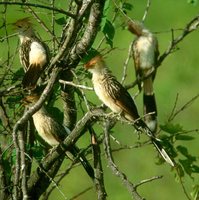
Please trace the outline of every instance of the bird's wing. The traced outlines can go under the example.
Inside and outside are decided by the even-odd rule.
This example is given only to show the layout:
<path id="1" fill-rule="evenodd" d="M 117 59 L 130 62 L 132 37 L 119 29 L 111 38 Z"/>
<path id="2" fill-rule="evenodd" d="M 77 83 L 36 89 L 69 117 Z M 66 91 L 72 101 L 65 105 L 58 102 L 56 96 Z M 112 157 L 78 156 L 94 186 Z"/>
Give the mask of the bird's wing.
<path id="1" fill-rule="evenodd" d="M 22 84 L 24 88 L 35 88 L 37 81 L 41 75 L 42 72 L 45 68 L 49 60 L 48 50 L 47 45 L 46 45 L 40 41 L 39 40 L 39 39 L 35 37 L 35 38 L 32 39 L 31 42 L 28 54 L 27 56 L 29 64 L 27 71 L 24 76 L 23 81 L 22 79 Z"/>
<path id="2" fill-rule="evenodd" d="M 140 68 L 140 54 L 137 48 L 137 43 L 138 39 L 136 39 L 133 43 L 132 53 L 134 62 L 134 67 L 136 76 L 138 83 L 138 88 L 140 92 L 142 88 L 141 87 L 141 83 L 140 79 L 143 75 L 142 74 L 142 70 Z"/>
<path id="3" fill-rule="evenodd" d="M 124 87 L 113 77 L 110 79 L 109 77 L 109 82 L 107 84 L 107 90 L 109 94 L 113 99 L 117 105 L 121 108 L 124 113 L 126 113 L 131 116 L 132 119 L 135 120 L 139 118 L 139 115 L 135 104 L 134 101 L 130 95 Z"/>
<path id="4" fill-rule="evenodd" d="M 43 70 L 43 68 L 38 64 L 33 64 L 31 65 L 30 65 L 28 69 L 23 78 L 22 82 L 23 88 L 28 88 L 32 89 L 30 88 L 34 89 L 36 86 L 37 81 L 41 75 L 41 73 Z"/>
<path id="5" fill-rule="evenodd" d="M 158 42 L 156 37 L 154 37 L 155 42 L 155 46 L 156 46 L 154 54 L 155 58 L 154 57 L 155 61 L 154 64 L 155 62 L 155 67 L 154 65 L 155 69 L 155 70 L 153 74 L 152 73 L 152 77 L 153 81 L 154 81 L 156 74 L 157 69 L 156 71 L 159 54 L 159 51 Z"/>
<path id="6" fill-rule="evenodd" d="M 24 67 L 24 71 L 27 71 L 29 67 L 29 56 L 30 48 L 32 41 L 33 40 L 27 40 L 27 41 L 23 43 L 20 47 L 20 59 L 21 63 Z"/>

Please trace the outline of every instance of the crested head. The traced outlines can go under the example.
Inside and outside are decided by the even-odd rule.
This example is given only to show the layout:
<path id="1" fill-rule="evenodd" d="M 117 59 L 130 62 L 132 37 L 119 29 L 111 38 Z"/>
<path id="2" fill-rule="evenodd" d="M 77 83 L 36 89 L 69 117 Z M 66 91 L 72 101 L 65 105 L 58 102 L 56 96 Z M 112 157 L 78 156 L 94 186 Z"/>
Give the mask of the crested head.
<path id="1" fill-rule="evenodd" d="M 105 63 L 101 55 L 98 55 L 94 57 L 84 65 L 85 69 L 86 69 L 92 72 L 94 70 L 100 70 L 105 68 L 105 66 L 106 68 Z"/>
<path id="2" fill-rule="evenodd" d="M 36 94 L 31 94 L 33 95 L 29 95 L 23 98 L 22 101 L 24 105 L 29 105 L 34 104 L 39 100 L 40 96 Z"/>
<path id="3" fill-rule="evenodd" d="M 136 21 L 129 21 L 128 24 L 128 30 L 132 33 L 139 37 L 140 36 L 147 34 L 151 33 L 150 32 L 147 28 L 145 28 L 142 22 Z"/>
<path id="4" fill-rule="evenodd" d="M 14 28 L 17 30 L 20 35 L 28 35 L 26 34 L 30 35 L 34 33 L 33 30 L 33 23 L 31 21 L 30 17 L 27 17 L 25 18 L 17 20 L 15 23 L 13 23 Z"/>

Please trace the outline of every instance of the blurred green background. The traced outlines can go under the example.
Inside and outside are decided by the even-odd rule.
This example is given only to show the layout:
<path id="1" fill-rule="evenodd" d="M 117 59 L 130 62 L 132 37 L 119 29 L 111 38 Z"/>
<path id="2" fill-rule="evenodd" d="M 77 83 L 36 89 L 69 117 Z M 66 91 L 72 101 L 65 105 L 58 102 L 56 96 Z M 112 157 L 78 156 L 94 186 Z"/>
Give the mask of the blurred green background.
<path id="1" fill-rule="evenodd" d="M 158 118 L 159 124 L 164 124 L 167 120 L 173 108 L 177 94 L 179 95 L 177 103 L 177 109 L 181 107 L 199 92 L 199 30 L 196 30 L 183 40 L 178 46 L 179 49 L 167 57 L 159 68 L 157 74 L 154 87 L 157 100 L 158 114 Z M 115 161 L 121 171 L 123 171 L 132 182 L 136 184 L 142 180 L 156 176 L 163 175 L 163 178 L 140 186 L 138 190 L 142 196 L 147 199 L 160 200 L 186 199 L 181 186 L 175 179 L 175 174 L 168 164 L 156 165 L 157 159 L 157 154 L 152 145 L 148 145 L 141 148 L 134 148 L 130 150 L 126 150 L 118 151 L 113 153 Z M 185 0 L 168 0 L 164 1 L 158 0 L 152 0 L 145 24 L 152 32 L 157 32 L 157 36 L 159 43 L 160 56 L 167 48 L 172 40 L 171 29 L 183 29 L 189 21 L 194 17 L 199 14 L 199 4 L 190 4 Z M 123 65 L 128 53 L 128 48 L 135 36 L 119 26 L 126 20 L 121 15 L 120 20 L 115 22 L 115 36 L 113 42 L 113 46 L 117 48 L 107 55 L 105 59 L 109 67 L 117 78 L 121 81 L 123 70 Z M 77 167 L 60 183 L 59 188 L 64 194 L 69 199 L 86 188 L 92 187 L 92 182 L 87 176 L 82 167 Z M 103 166 L 106 190 L 108 195 L 107 199 L 112 200 L 131 199 L 130 195 L 125 187 L 121 182 L 119 178 L 114 176 L 108 166 L 107 161 L 103 155 Z M 190 130 L 199 129 L 199 100 L 197 99 L 194 103 L 176 117 L 173 123 L 182 125 L 184 130 Z M 123 145 L 133 145 L 139 142 L 137 135 L 133 133 L 132 127 L 125 124 L 118 123 L 114 128 L 113 136 Z M 132 11 L 126 14 L 133 19 L 141 20 L 146 6 L 146 1 L 139 0 L 129 1 L 133 6 Z M 199 141 L 197 132 L 191 133 L 195 140 L 180 142 L 189 149 L 190 154 L 198 158 L 199 154 L 198 145 Z M 27 14 L 22 12 L 16 7 L 8 7 L 7 16 L 9 23 L 13 22 Z M 199 184 L 199 178 L 198 174 L 193 174 L 193 179 L 186 176 L 183 180 L 189 194 L 194 184 Z M 91 200 L 96 199 L 95 189 L 93 188 L 82 195 L 73 199 L 80 200 Z M 133 64 L 134 61 L 130 60 L 127 71 L 127 77 L 125 84 L 132 82 L 135 78 Z M 48 200 L 61 200 L 65 198 L 58 189 L 55 189 Z M 84 147 L 90 142 L 88 133 L 78 141 L 79 147 Z M 7 55 L 8 46 L 4 43 L 0 43 L 2 49 L 6 51 L 0 51 L 0 59 L 3 60 Z M 101 104 L 94 94 L 90 92 L 86 92 L 88 99 L 97 104 Z M 136 103 L 141 114 L 142 112 L 142 94 L 136 98 Z M 47 15 L 43 10 L 39 15 L 50 25 L 50 15 Z M 10 50 L 14 52 L 17 45 L 16 37 L 10 39 L 10 43 L 15 47 Z M 19 67 L 18 55 L 15 56 L 13 67 Z M 95 48 L 103 36 L 100 32 L 94 46 Z M 46 32 L 42 29 L 38 31 L 42 37 L 46 38 Z M 174 32 L 174 38 L 181 34 L 181 30 L 178 30 Z M 137 92 L 137 87 L 128 91 L 133 95 Z M 113 141 L 112 144 L 113 149 L 120 146 Z M 103 131 L 98 125 L 96 130 L 99 134 Z M 68 163 L 66 161 L 62 167 L 63 172 Z M 5 34 L 2 28 L 0 34 L 1 38 Z M 13 34 L 13 30 L 9 27 L 9 34 Z M 146 136 L 141 136 L 141 140 L 146 140 Z M 59 36 L 61 28 L 56 31 Z M 102 47 L 109 48 L 105 43 Z M 86 81 L 90 84 L 90 80 Z"/>

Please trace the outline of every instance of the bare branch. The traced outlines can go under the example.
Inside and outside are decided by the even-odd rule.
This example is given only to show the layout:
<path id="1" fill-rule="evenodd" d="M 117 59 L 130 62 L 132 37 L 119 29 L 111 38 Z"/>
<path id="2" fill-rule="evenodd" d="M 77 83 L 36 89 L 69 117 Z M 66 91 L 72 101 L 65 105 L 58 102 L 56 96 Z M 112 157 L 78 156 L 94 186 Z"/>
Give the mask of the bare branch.
<path id="1" fill-rule="evenodd" d="M 89 18 L 84 34 L 81 39 L 74 47 L 70 53 L 70 65 L 77 65 L 82 57 L 87 53 L 88 49 L 91 47 L 98 32 L 98 28 L 100 23 L 104 5 L 105 0 L 96 0 L 92 5 L 90 13 Z"/>
<path id="2" fill-rule="evenodd" d="M 51 7 L 39 4 L 30 3 L 18 2 L 10 2 L 2 1 L 4 2 L 0 2 L 0 5 L 15 5 L 28 6 L 32 7 L 41 8 L 49 10 L 53 11 L 51 10 L 53 10 L 59 13 L 65 14 L 66 15 L 72 18 L 76 18 L 75 17 L 73 14 L 62 9 L 54 8 L 56 7 Z"/>
<path id="3" fill-rule="evenodd" d="M 20 165 L 21 171 L 21 176 L 22 182 L 21 184 L 23 196 L 23 200 L 28 200 L 27 184 L 26 166 L 25 151 L 24 138 L 23 134 L 24 135 L 23 131 L 18 131 L 18 137 L 19 143 L 20 153 L 21 161 Z"/>
<path id="4" fill-rule="evenodd" d="M 84 85 L 80 85 L 76 84 L 71 81 L 59 80 L 60 83 L 73 86 L 74 87 L 81 89 L 93 91 L 94 89 L 91 87 L 86 86 Z"/>
<path id="5" fill-rule="evenodd" d="M 155 180 L 163 178 L 163 176 L 154 176 L 154 177 L 140 181 L 140 183 L 136 184 L 135 187 L 136 188 L 142 185 Z"/>
<path id="6" fill-rule="evenodd" d="M 197 16 L 193 18 L 186 26 L 183 30 L 182 34 L 176 38 L 171 41 L 169 46 L 165 52 L 159 57 L 157 66 L 155 67 L 159 67 L 163 61 L 173 50 L 177 45 L 180 42 L 188 35 L 192 32 L 196 30 L 198 28 L 199 24 L 199 16 Z"/>
<path id="7" fill-rule="evenodd" d="M 196 16 L 189 22 L 183 30 L 182 34 L 176 38 L 172 38 L 172 40 L 166 51 L 160 56 L 157 62 L 157 64 L 156 68 L 158 68 L 162 63 L 167 56 L 174 50 L 178 43 L 179 43 L 188 35 L 192 32 L 196 30 L 198 28 L 199 24 L 199 16 Z M 155 69 L 151 71 L 147 76 L 143 77 L 138 81 L 137 79 L 132 83 L 126 85 L 125 88 L 128 89 L 135 87 L 135 85 L 137 85 L 139 81 L 143 81 L 144 80 L 150 76 L 155 72 Z"/>
<path id="8" fill-rule="evenodd" d="M 59 42 L 57 38 L 54 34 L 46 25 L 35 12 L 29 5 L 28 8 L 28 9 L 31 14 L 32 12 L 32 14 L 36 19 L 40 25 L 44 28 L 44 30 L 48 33 L 53 37 L 53 41 L 56 41 L 57 45 Z"/>
<path id="9" fill-rule="evenodd" d="M 131 42 L 129 46 L 127 58 L 126 59 L 123 66 L 123 74 L 121 82 L 123 84 L 127 76 L 127 68 L 131 55 L 132 57 L 132 52 L 133 42 Z"/>
<path id="10" fill-rule="evenodd" d="M 81 196 L 83 194 L 92 189 L 92 187 L 89 187 L 85 189 L 81 192 L 69 199 L 70 200 L 75 200 Z"/>
<path id="11" fill-rule="evenodd" d="M 101 160 L 101 152 L 99 144 L 97 140 L 97 137 L 95 132 L 93 128 L 91 127 L 89 127 L 89 131 L 91 135 L 91 141 L 93 149 L 94 164 L 95 174 L 95 181 L 94 179 L 97 194 L 98 200 L 106 200 L 107 194 L 105 189 L 104 180 L 102 165 Z"/>
<path id="12" fill-rule="evenodd" d="M 148 14 L 151 3 L 151 0 L 147 0 L 147 4 L 146 7 L 142 20 L 142 22 L 144 22 Z"/>
<path id="13" fill-rule="evenodd" d="M 105 135 L 104 142 L 104 146 L 106 157 L 108 160 L 108 162 L 109 166 L 114 174 L 114 175 L 118 176 L 129 191 L 134 199 L 137 200 L 142 200 L 145 198 L 142 198 L 136 190 L 135 185 L 130 182 L 125 174 L 120 171 L 114 162 L 111 151 L 110 146 L 110 140 L 108 131 L 109 129 L 109 121 L 106 121 L 105 124 L 104 131 Z"/>
<path id="14" fill-rule="evenodd" d="M 174 113 L 169 117 L 169 121 L 171 121 L 179 114 L 192 104 L 195 100 L 199 98 L 199 94 L 198 94 L 193 97 L 180 108 Z"/>

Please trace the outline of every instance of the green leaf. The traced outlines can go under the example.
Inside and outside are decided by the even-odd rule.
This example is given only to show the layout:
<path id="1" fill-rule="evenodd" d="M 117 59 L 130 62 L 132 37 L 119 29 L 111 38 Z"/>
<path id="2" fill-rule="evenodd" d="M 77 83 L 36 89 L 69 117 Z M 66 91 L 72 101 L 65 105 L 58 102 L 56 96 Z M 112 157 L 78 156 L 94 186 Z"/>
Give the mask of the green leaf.
<path id="1" fill-rule="evenodd" d="M 192 169 L 191 166 L 192 162 L 189 162 L 191 161 L 187 159 L 181 160 L 183 159 L 179 159 L 179 161 L 181 164 L 185 172 L 186 172 L 190 177 L 192 173 Z"/>
<path id="2" fill-rule="evenodd" d="M 160 128 L 164 131 L 168 133 L 174 135 L 172 134 L 178 133 L 183 131 L 183 127 L 179 124 L 166 123 L 165 125 L 160 125 Z"/>
<path id="3" fill-rule="evenodd" d="M 15 108 L 17 104 L 19 107 L 20 105 L 20 104 L 22 97 L 20 96 L 11 96 L 7 98 L 6 102 L 9 106 L 9 108 Z"/>
<path id="4" fill-rule="evenodd" d="M 97 49 L 91 48 L 83 58 L 81 61 L 84 63 L 86 63 L 90 60 L 97 55 L 101 54 L 98 52 L 100 51 L 95 50 Z"/>
<path id="5" fill-rule="evenodd" d="M 110 9 L 110 0 L 106 0 L 104 5 L 103 16 L 105 18 L 106 18 Z"/>
<path id="6" fill-rule="evenodd" d="M 108 20 L 106 20 L 106 22 L 102 30 L 102 32 L 103 32 L 107 42 L 112 48 L 113 46 L 113 40 L 115 33 L 115 29 L 111 22 Z"/>
<path id="7" fill-rule="evenodd" d="M 42 159 L 45 154 L 44 150 L 44 146 L 43 148 L 42 144 L 40 145 L 36 144 L 31 148 L 32 152 L 34 158 L 39 161 L 40 160 Z"/>
<path id="8" fill-rule="evenodd" d="M 183 146 L 179 145 L 178 147 L 177 145 L 177 149 L 180 153 L 186 157 L 189 157 L 189 154 L 187 148 Z"/>
<path id="9" fill-rule="evenodd" d="M 57 19 L 55 19 L 55 21 L 58 25 L 62 25 L 66 24 L 66 20 L 65 17 L 61 17 Z"/>
<path id="10" fill-rule="evenodd" d="M 187 3 L 194 5 L 197 5 L 198 1 L 199 0 L 187 0 Z"/>
<path id="11" fill-rule="evenodd" d="M 194 137 L 186 135 L 176 135 L 175 138 L 177 140 L 191 140 L 196 139 Z"/>
<path id="12" fill-rule="evenodd" d="M 191 193 L 191 195 L 194 200 L 198 200 L 199 196 L 199 185 L 197 184 L 198 185 L 194 185 L 193 190 Z"/>
<path id="13" fill-rule="evenodd" d="M 178 155 L 177 154 L 174 147 L 169 139 L 171 139 L 165 135 L 161 135 L 160 140 L 161 138 L 161 143 L 164 148 L 171 157 L 174 158 Z"/>
<path id="14" fill-rule="evenodd" d="M 134 6 L 130 3 L 128 3 L 124 2 L 122 5 L 122 9 L 128 11 L 126 10 L 131 11 L 132 11 L 133 7 Z"/>

